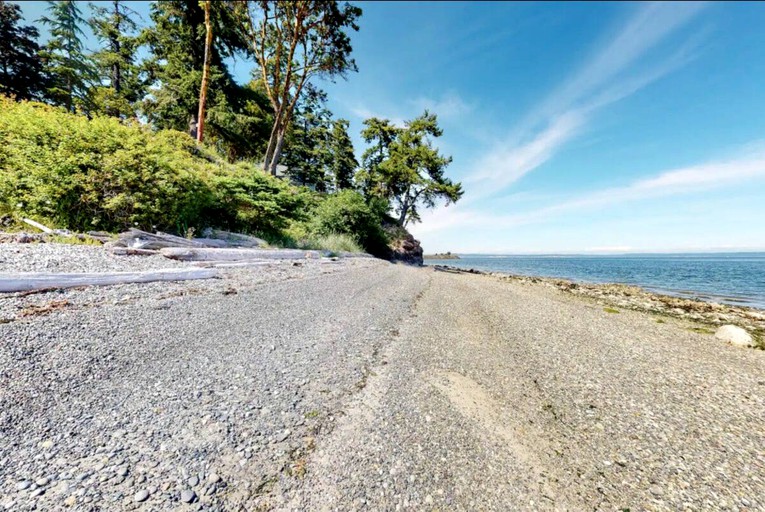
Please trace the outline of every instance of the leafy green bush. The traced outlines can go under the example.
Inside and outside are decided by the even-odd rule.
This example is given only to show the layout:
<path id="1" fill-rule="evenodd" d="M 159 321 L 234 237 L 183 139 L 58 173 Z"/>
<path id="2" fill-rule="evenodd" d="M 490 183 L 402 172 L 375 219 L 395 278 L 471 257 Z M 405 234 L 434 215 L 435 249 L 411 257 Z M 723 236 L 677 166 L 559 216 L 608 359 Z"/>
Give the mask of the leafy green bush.
<path id="1" fill-rule="evenodd" d="M 311 201 L 308 191 L 292 187 L 247 165 L 230 165 L 215 155 L 200 149 L 187 134 L 170 130 L 154 132 L 146 127 L 122 124 L 118 119 L 105 117 L 87 118 L 34 102 L 16 102 L 0 97 L 0 213 L 34 218 L 56 227 L 82 231 L 91 230 L 120 231 L 133 226 L 144 229 L 183 232 L 189 227 L 213 226 L 249 232 L 258 230 L 271 231 L 282 229 L 290 218 L 300 218 Z"/>
<path id="2" fill-rule="evenodd" d="M 349 190 L 343 190 L 335 194 L 327 196 L 312 212 L 312 218 L 308 226 L 309 232 L 319 236 L 327 236 L 335 233 L 350 235 L 367 251 L 375 255 L 383 255 L 387 250 L 387 240 L 381 226 L 382 219 L 384 212 L 382 204 L 375 202 L 369 205 L 360 193 Z"/>
<path id="3" fill-rule="evenodd" d="M 315 201 L 308 189 L 300 189 L 256 171 L 249 167 L 240 164 L 225 174 L 215 174 L 210 181 L 214 198 L 213 205 L 205 212 L 205 216 L 211 224 L 233 231 L 274 235 L 279 233 L 286 228 L 291 220 L 303 219 L 307 207 Z"/>

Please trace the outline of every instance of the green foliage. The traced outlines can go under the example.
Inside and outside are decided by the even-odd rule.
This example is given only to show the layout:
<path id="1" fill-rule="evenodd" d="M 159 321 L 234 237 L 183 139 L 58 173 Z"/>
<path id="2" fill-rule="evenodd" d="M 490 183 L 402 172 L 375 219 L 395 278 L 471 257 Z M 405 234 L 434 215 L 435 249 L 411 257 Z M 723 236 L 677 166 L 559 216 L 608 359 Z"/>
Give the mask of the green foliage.
<path id="1" fill-rule="evenodd" d="M 97 80 L 97 75 L 89 58 L 85 55 L 81 38 L 85 36 L 80 26 L 84 23 L 80 9 L 74 0 L 49 1 L 48 11 L 51 15 L 40 18 L 40 22 L 49 26 L 51 37 L 42 52 L 45 71 L 48 76 L 48 84 L 46 95 L 55 105 L 64 105 L 69 112 L 80 110 L 88 111 L 91 106 L 90 88 Z"/>
<path id="2" fill-rule="evenodd" d="M 124 6 L 123 0 L 113 0 L 111 8 L 90 4 L 94 15 L 88 22 L 102 47 L 91 56 L 102 85 L 96 87 L 93 92 L 93 112 L 120 117 L 135 116 L 139 101 L 142 100 L 147 90 L 147 81 L 142 75 L 136 61 L 136 53 L 139 47 L 139 39 L 134 35 L 137 27 L 132 18 L 138 16 L 135 12 Z"/>
<path id="3" fill-rule="evenodd" d="M 39 47 L 36 41 L 38 34 L 37 29 L 31 26 L 18 26 L 19 22 L 22 18 L 20 6 L 15 4 L 0 0 L 0 94 L 12 95 L 19 99 L 38 99 L 41 95 L 43 87 L 42 65 L 39 55 Z"/>
<path id="4" fill-rule="evenodd" d="M 132 226 L 149 230 L 156 229 L 183 233 L 190 227 L 214 226 L 247 232 L 280 230 L 292 219 L 301 219 L 313 202 L 310 193 L 264 175 L 246 164 L 230 165 L 202 149 L 186 134 L 169 130 L 154 132 L 145 127 L 123 124 L 115 118 L 97 116 L 92 120 L 37 103 L 25 102 L 16 103 L 6 98 L 0 98 L 0 210 L 15 216 L 26 216 L 49 222 L 52 226 L 81 231 L 91 230 L 120 231 Z"/>
<path id="5" fill-rule="evenodd" d="M 321 192 L 326 192 L 329 187 L 329 168 L 332 163 L 333 156 L 330 148 L 330 130 L 332 113 L 326 108 L 326 93 L 312 88 L 308 88 L 295 110 L 295 118 L 285 144 L 282 161 L 289 170 L 290 177 L 297 183 L 310 187 Z"/>
<path id="6" fill-rule="evenodd" d="M 358 30 L 357 20 L 361 13 L 361 8 L 350 4 L 333 1 L 310 2 L 278 1 L 271 2 L 250 0 L 244 3 L 246 7 L 243 19 L 246 23 L 248 36 L 259 66 L 258 77 L 263 83 L 273 111 L 272 128 L 264 157 L 264 168 L 275 174 L 295 108 L 301 96 L 314 77 L 332 79 L 358 69 L 351 55 L 352 50 L 350 37 L 345 30 Z"/>
<path id="7" fill-rule="evenodd" d="M 330 172 L 334 182 L 334 186 L 335 190 L 351 189 L 354 185 L 354 175 L 358 167 L 358 163 L 355 157 L 353 145 L 350 137 L 348 133 L 349 121 L 343 119 L 339 119 L 333 123 L 332 131 L 330 137 L 330 150 L 332 155 L 332 159 L 330 165 Z"/>
<path id="8" fill-rule="evenodd" d="M 209 218 L 214 219 L 216 226 L 236 232 L 252 232 L 256 230 L 261 234 L 277 234 L 289 226 L 289 221 L 303 219 L 306 208 L 314 201 L 308 190 L 297 188 L 259 172 L 254 172 L 252 166 L 240 165 L 224 174 L 220 173 L 213 175 L 210 181 L 214 197 L 214 205 L 205 213 Z"/>
<path id="9" fill-rule="evenodd" d="M 451 162 L 451 157 L 444 157 L 432 146 L 431 138 L 442 136 L 442 130 L 438 127 L 436 115 L 426 111 L 419 117 L 406 123 L 404 128 L 393 127 L 389 121 L 373 118 L 365 121 L 366 129 L 361 133 L 365 140 L 374 144 L 364 154 L 365 171 L 358 176 L 367 195 L 381 197 L 390 201 L 401 225 L 420 220 L 419 207 L 433 208 L 441 199 L 447 204 L 458 200 L 464 194 L 460 183 L 455 183 L 445 176 L 445 169 Z"/>
<path id="10" fill-rule="evenodd" d="M 329 235 L 335 233 L 345 234 L 355 237 L 356 241 L 368 252 L 375 255 L 384 255 L 387 251 L 387 238 L 382 229 L 382 221 L 387 205 L 378 201 L 367 203 L 362 195 L 357 192 L 349 190 L 344 190 L 328 196 L 312 211 L 309 227 L 310 232 L 317 235 Z"/>
<path id="11" fill-rule="evenodd" d="M 155 86 L 142 106 L 143 111 L 155 127 L 188 132 L 191 119 L 196 119 L 204 60 L 205 34 L 204 11 L 198 3 L 174 0 L 153 3 L 151 17 L 154 24 L 143 31 L 140 41 L 148 46 L 152 56 L 143 64 Z M 235 83 L 224 62 L 225 58 L 250 54 L 250 46 L 239 28 L 241 24 L 236 2 L 213 2 L 211 15 L 214 37 L 211 53 L 210 77 L 206 107 L 205 141 L 215 146 L 232 161 L 238 158 L 254 158 L 262 154 L 269 133 L 271 121 L 270 106 L 261 85 L 256 82 L 243 87 Z"/>

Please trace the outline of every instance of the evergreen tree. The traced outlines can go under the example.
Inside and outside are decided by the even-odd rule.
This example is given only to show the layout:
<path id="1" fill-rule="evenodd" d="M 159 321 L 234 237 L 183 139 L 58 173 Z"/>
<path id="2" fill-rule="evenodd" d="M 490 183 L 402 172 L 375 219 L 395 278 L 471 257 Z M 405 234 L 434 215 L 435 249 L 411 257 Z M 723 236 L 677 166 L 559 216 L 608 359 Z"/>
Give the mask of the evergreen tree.
<path id="1" fill-rule="evenodd" d="M 190 121 L 196 123 L 205 58 L 205 45 L 207 32 L 204 8 L 197 3 L 178 0 L 168 0 L 153 4 L 151 14 L 153 25 L 143 31 L 141 38 L 148 46 L 152 56 L 144 63 L 154 86 L 142 107 L 150 122 L 158 128 L 169 128 L 189 132 Z M 237 18 L 236 2 L 211 2 L 211 21 L 214 38 L 210 47 L 209 89 L 206 100 L 206 116 L 205 141 L 228 155 L 229 159 L 250 158 L 262 153 L 270 124 L 270 108 L 261 84 L 254 82 L 243 87 L 235 83 L 225 64 L 224 59 L 249 53 L 249 44 L 238 28 L 242 25 Z"/>
<path id="2" fill-rule="evenodd" d="M 430 138 L 442 136 L 442 129 L 438 126 L 436 115 L 426 111 L 416 119 L 407 122 L 405 127 L 397 128 L 391 125 L 389 121 L 373 118 L 365 121 L 365 130 L 361 133 L 366 141 L 375 143 L 364 154 L 365 170 L 360 174 L 369 197 L 381 197 L 390 201 L 399 223 L 404 226 L 410 222 L 418 222 L 420 218 L 419 211 L 420 207 L 433 208 L 441 200 L 447 204 L 458 201 L 463 194 L 462 186 L 445 176 L 445 169 L 451 162 L 451 157 L 442 156 L 433 146 Z"/>
<path id="3" fill-rule="evenodd" d="M 339 119 L 333 123 L 329 143 L 332 156 L 330 167 L 330 171 L 333 178 L 335 190 L 349 189 L 354 187 L 354 175 L 358 166 L 352 142 L 348 133 L 349 121 L 343 119 Z"/>
<path id="4" fill-rule="evenodd" d="M 47 97 L 55 104 L 65 106 L 70 112 L 74 112 L 79 108 L 87 109 L 90 105 L 89 93 L 91 84 L 98 80 L 91 63 L 84 53 L 81 39 L 84 35 L 81 26 L 84 22 L 79 8 L 74 0 L 50 1 L 48 9 L 50 15 L 43 17 L 39 21 L 49 26 L 51 37 L 42 54 L 49 83 L 46 93 Z"/>
<path id="5" fill-rule="evenodd" d="M 0 93 L 14 96 L 18 99 L 39 99 L 44 88 L 42 70 L 42 65 L 39 55 L 39 47 L 36 41 L 38 34 L 37 28 L 29 26 L 18 26 L 21 17 L 21 8 L 17 5 L 0 0 Z"/>
<path id="6" fill-rule="evenodd" d="M 291 178 L 296 182 L 323 192 L 328 190 L 331 178 L 329 169 L 332 159 L 330 144 L 331 121 L 332 113 L 325 107 L 326 94 L 322 91 L 309 87 L 295 110 L 295 119 L 288 135 L 283 154 L 283 164 L 287 166 Z"/>
<path id="7" fill-rule="evenodd" d="M 102 84 L 94 90 L 93 101 L 95 110 L 116 117 L 125 117 L 135 114 L 139 101 L 143 99 L 147 89 L 145 81 L 141 76 L 139 67 L 136 63 L 136 53 L 139 47 L 139 42 L 136 33 L 137 26 L 132 17 L 137 16 L 135 12 L 125 6 L 121 0 L 113 0 L 110 9 L 99 5 L 90 4 L 94 15 L 89 21 L 90 27 L 103 46 L 91 56 Z"/>

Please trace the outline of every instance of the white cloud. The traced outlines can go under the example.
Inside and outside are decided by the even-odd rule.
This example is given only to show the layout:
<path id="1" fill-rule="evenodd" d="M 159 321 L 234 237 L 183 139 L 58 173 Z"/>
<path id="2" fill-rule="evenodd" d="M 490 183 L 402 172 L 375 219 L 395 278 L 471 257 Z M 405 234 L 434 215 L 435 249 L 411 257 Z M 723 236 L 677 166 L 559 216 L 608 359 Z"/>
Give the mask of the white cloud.
<path id="1" fill-rule="evenodd" d="M 699 165 L 665 171 L 653 177 L 637 180 L 624 186 L 608 188 L 563 201 L 557 204 L 518 214 L 502 215 L 491 214 L 478 210 L 459 210 L 455 208 L 441 209 L 426 217 L 423 223 L 412 228 L 418 236 L 450 228 L 459 227 L 499 229 L 544 221 L 561 214 L 590 209 L 597 207 L 602 208 L 644 199 L 693 193 L 758 179 L 765 179 L 765 152 L 756 152 L 743 155 L 738 158 L 707 163 Z"/>
<path id="2" fill-rule="evenodd" d="M 381 119 L 387 119 L 395 126 L 401 128 L 405 126 L 405 120 L 400 117 L 394 117 L 383 115 L 367 108 L 362 106 L 349 107 L 350 112 L 361 120 L 365 120 L 374 117 Z"/>
<path id="3" fill-rule="evenodd" d="M 672 33 L 689 22 L 707 4 L 701 3 L 651 3 L 641 7 L 601 51 L 596 54 L 578 71 L 529 115 L 504 142 L 491 150 L 474 165 L 465 182 L 474 184 L 483 182 L 482 186 L 475 186 L 471 195 L 475 198 L 498 192 L 548 161 L 565 144 L 581 132 L 595 111 L 634 93 L 687 62 L 691 57 L 692 47 L 687 44 L 640 72 L 625 77 L 625 73 Z"/>
<path id="4" fill-rule="evenodd" d="M 472 111 L 473 107 L 465 102 L 459 95 L 453 92 L 443 94 L 439 99 L 434 99 L 423 97 L 417 98 L 411 102 L 417 111 L 417 115 L 426 109 L 435 114 L 441 119 L 457 118 L 465 115 Z"/>

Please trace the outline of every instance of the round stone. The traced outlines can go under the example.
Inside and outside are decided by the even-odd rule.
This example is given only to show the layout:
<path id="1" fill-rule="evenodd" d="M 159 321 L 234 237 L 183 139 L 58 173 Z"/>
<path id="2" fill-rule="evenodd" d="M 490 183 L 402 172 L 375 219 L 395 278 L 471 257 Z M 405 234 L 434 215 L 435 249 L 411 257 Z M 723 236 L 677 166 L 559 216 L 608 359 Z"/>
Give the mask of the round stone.
<path id="1" fill-rule="evenodd" d="M 117 473 L 119 476 L 123 476 L 123 477 L 128 475 L 129 471 L 128 467 L 125 465 L 126 466 L 121 466 L 117 469 Z"/>
<path id="2" fill-rule="evenodd" d="M 26 480 L 18 483 L 17 482 L 16 489 L 19 491 L 23 491 L 27 489 L 31 486 L 32 482 L 27 480 Z"/>
<path id="3" fill-rule="evenodd" d="M 42 487 L 48 484 L 50 480 L 46 477 L 42 477 L 42 478 L 36 480 L 35 483 L 40 487 Z"/>
<path id="4" fill-rule="evenodd" d="M 213 473 L 208 476 L 207 480 L 209 484 L 215 484 L 221 482 L 221 478 L 217 473 Z"/>
<path id="5" fill-rule="evenodd" d="M 198 485 L 199 483 L 199 479 L 197 476 L 193 476 L 188 479 L 188 485 L 192 487 L 194 487 Z"/>
<path id="6" fill-rule="evenodd" d="M 134 500 L 136 503 L 140 503 L 146 501 L 149 497 L 150 494 L 149 491 L 144 489 L 137 492 L 134 496 Z"/>
<path id="7" fill-rule="evenodd" d="M 181 501 L 185 503 L 191 503 L 197 498 L 196 493 L 192 490 L 188 489 L 181 492 Z"/>

